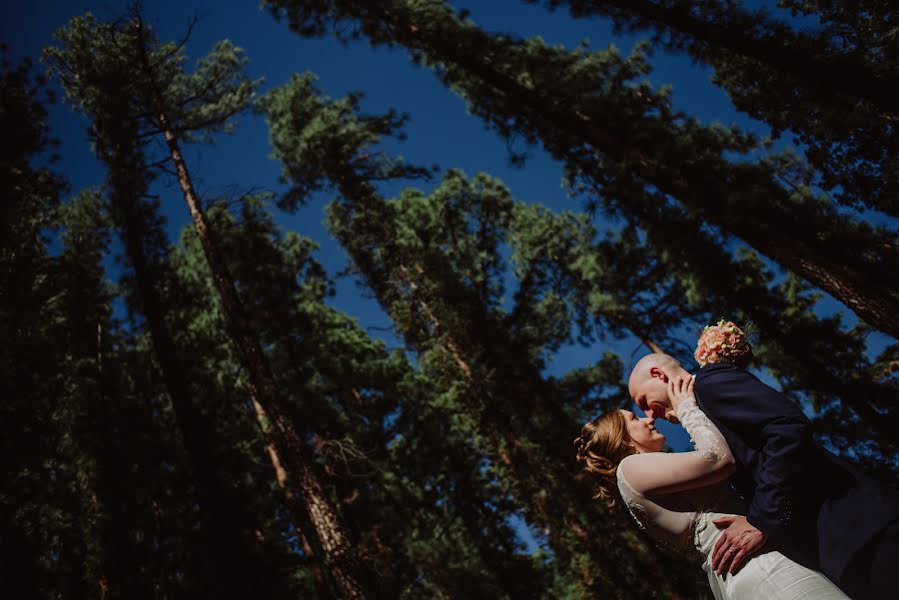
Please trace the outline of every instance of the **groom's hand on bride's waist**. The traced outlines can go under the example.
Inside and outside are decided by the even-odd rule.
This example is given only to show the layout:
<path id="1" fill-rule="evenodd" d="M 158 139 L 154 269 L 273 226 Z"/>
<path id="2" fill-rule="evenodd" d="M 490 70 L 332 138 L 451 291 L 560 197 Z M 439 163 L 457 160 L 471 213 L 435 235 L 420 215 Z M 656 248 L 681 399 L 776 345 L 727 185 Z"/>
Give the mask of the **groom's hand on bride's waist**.
<path id="1" fill-rule="evenodd" d="M 767 536 L 748 522 L 745 516 L 736 517 L 720 517 L 712 522 L 723 531 L 716 543 L 712 556 L 712 568 L 719 576 L 728 571 L 732 574 L 736 573 L 754 553 L 758 551 L 765 543 Z"/>

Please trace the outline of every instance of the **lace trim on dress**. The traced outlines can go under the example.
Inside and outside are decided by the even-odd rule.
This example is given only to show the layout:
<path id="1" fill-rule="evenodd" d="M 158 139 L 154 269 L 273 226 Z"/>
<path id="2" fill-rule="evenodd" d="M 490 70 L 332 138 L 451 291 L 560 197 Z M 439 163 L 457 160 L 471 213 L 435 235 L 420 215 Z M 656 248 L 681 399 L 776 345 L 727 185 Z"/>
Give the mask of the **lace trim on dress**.
<path id="1" fill-rule="evenodd" d="M 616 474 L 622 498 L 629 513 L 639 528 L 648 534 L 657 547 L 666 548 L 683 554 L 688 548 L 679 548 L 671 544 L 661 536 L 654 535 L 647 528 L 643 521 L 651 523 L 652 519 L 641 502 L 639 497 L 628 482 L 619 467 Z"/>
<path id="2" fill-rule="evenodd" d="M 689 434 L 697 452 L 710 463 L 714 463 L 723 458 L 727 451 L 722 445 L 720 435 L 698 406 L 695 400 L 689 399 L 681 402 L 678 406 L 676 412 L 679 420 L 684 428 Z"/>
<path id="3" fill-rule="evenodd" d="M 633 519 L 641 530 L 646 531 L 647 529 L 643 522 L 642 518 L 647 516 L 645 509 L 639 502 L 631 498 L 624 498 L 625 504 L 628 511 Z"/>
<path id="4" fill-rule="evenodd" d="M 702 535 L 708 526 L 710 519 L 710 515 L 708 512 L 702 511 L 697 516 L 693 524 L 693 534 L 692 536 L 693 544 L 696 549 L 701 551 L 702 545 Z"/>
<path id="5" fill-rule="evenodd" d="M 616 474 L 622 498 L 628 511 L 640 529 L 646 531 L 646 527 L 643 523 L 642 517 L 646 518 L 647 514 L 644 508 L 636 497 L 636 493 L 627 481 L 622 472 L 619 465 Z"/>

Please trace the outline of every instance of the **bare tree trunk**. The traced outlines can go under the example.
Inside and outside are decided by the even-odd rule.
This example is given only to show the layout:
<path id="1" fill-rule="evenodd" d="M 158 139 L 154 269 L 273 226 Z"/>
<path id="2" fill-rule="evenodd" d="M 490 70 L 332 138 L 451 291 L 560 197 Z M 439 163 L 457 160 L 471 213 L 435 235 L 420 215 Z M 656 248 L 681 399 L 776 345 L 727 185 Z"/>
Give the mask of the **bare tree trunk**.
<path id="1" fill-rule="evenodd" d="M 323 488 L 310 467 L 311 459 L 309 452 L 284 408 L 260 345 L 250 327 L 249 322 L 232 281 L 228 275 L 211 238 L 207 222 L 201 209 L 182 156 L 165 114 L 158 113 L 184 195 L 226 315 L 226 329 L 230 338 L 235 342 L 248 372 L 251 395 L 263 401 L 272 417 L 275 438 L 281 448 L 304 503 L 326 558 L 326 563 L 343 599 L 362 599 L 368 597 L 363 581 L 357 574 L 362 566 L 335 509 L 331 505 Z"/>
<path id="2" fill-rule="evenodd" d="M 641 338 L 642 343 L 648 347 L 653 353 L 664 354 L 664 352 L 662 348 L 651 340 L 645 338 Z"/>
<path id="3" fill-rule="evenodd" d="M 240 596 L 252 597 L 258 581 L 246 564 L 245 538 L 235 523 L 233 512 L 233 500 L 226 486 L 218 476 L 219 466 L 210 451 L 209 441 L 215 437 L 213 429 L 194 401 L 193 392 L 182 353 L 177 346 L 166 321 L 166 310 L 160 291 L 159 259 L 150 258 L 146 246 L 148 235 L 148 216 L 142 203 L 143 188 L 132 160 L 135 143 L 132 132 L 126 125 L 128 121 L 128 99 L 123 96 L 110 104 L 110 123 L 98 123 L 99 128 L 109 128 L 99 153 L 108 166 L 112 216 L 121 236 L 127 260 L 133 271 L 138 311 L 144 316 L 166 391 L 171 401 L 187 464 L 196 486 L 197 501 L 200 507 L 211 560 L 218 574 L 221 589 Z M 121 581 L 122 586 L 131 585 L 131 581 Z M 113 574 L 121 571 L 111 568 Z"/>

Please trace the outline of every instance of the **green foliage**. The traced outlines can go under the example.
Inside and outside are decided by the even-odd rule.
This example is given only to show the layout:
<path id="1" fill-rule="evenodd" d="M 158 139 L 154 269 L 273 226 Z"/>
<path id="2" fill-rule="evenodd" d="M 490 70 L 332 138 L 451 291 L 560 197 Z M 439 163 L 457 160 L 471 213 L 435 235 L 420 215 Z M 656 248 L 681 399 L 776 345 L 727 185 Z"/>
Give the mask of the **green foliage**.
<path id="1" fill-rule="evenodd" d="M 138 12 L 120 21 L 102 24 L 89 15 L 75 18 L 57 33 L 62 45 L 44 51 L 52 72 L 60 78 L 68 99 L 90 118 L 93 147 L 108 169 L 108 211 L 121 236 L 129 271 L 123 281 L 131 314 L 143 317 L 154 359 L 147 366 L 158 393 L 164 393 L 164 403 L 180 454 L 170 468 L 193 485 L 180 493 L 187 509 L 178 516 L 190 534 L 173 540 L 174 548 L 163 549 L 165 559 L 177 554 L 179 543 L 192 550 L 164 584 L 188 592 L 206 587 L 206 593 L 280 595 L 290 586 L 281 566 L 287 561 L 287 545 L 268 529 L 278 504 L 253 502 L 254 498 L 268 499 L 268 468 L 254 418 L 246 410 L 245 397 L 217 389 L 215 382 L 230 382 L 202 368 L 210 339 L 179 338 L 174 286 L 167 243 L 156 201 L 147 194 L 156 172 L 147 164 L 153 136 L 162 135 L 164 126 L 182 140 L 207 141 L 212 132 L 229 129 L 232 115 L 246 107 L 254 86 L 241 71 L 245 61 L 231 44 L 220 42 L 191 75 L 184 72 L 182 48 L 171 44 L 158 44 L 143 27 Z M 170 110 L 167 121 L 156 108 L 161 100 Z M 119 593 L 122 583 L 114 580 L 110 585 Z"/>
<path id="2" fill-rule="evenodd" d="M 99 21 L 90 13 L 72 19 L 55 33 L 61 45 L 45 49 L 43 59 L 50 64 L 50 73 L 60 79 L 69 101 L 75 106 L 96 118 L 95 129 L 104 126 L 98 109 L 108 103 L 110 94 L 115 93 L 127 105 L 120 118 L 132 121 L 144 144 L 147 137 L 162 134 L 158 111 L 154 106 L 157 100 L 165 106 L 171 128 L 179 139 L 191 142 L 210 142 L 214 133 L 231 131 L 236 124 L 234 116 L 247 108 L 261 80 L 251 80 L 245 73 L 246 58 L 241 49 L 227 40 L 218 41 L 208 54 L 198 60 L 191 73 L 184 67 L 188 59 L 182 45 L 174 42 L 160 42 L 140 24 L 140 12 L 135 9 L 124 18 L 110 22 Z M 140 67 L 144 56 L 152 67 L 149 71 Z"/>
<path id="3" fill-rule="evenodd" d="M 546 348 L 560 344 L 559 333 L 546 330 L 546 311 L 533 296 L 523 295 L 515 299 L 537 305 L 506 312 L 503 298 L 506 292 L 504 248 L 511 243 L 513 227 L 528 231 L 525 219 L 515 222 L 522 209 L 500 182 L 481 174 L 470 180 L 458 171 L 450 171 L 429 195 L 410 188 L 392 201 L 382 200 L 368 176 L 382 157 L 369 149 L 382 135 L 371 126 L 372 120 L 344 114 L 334 127 L 321 127 L 318 121 L 283 107 L 316 106 L 316 114 L 332 114 L 328 107 L 331 102 L 297 79 L 272 92 L 265 101 L 276 150 L 286 173 L 303 188 L 308 167 L 315 164 L 326 177 L 316 185 L 332 184 L 341 194 L 329 209 L 328 227 L 347 250 L 357 268 L 407 343 L 416 351 L 419 364 L 441 393 L 441 402 L 451 411 L 453 424 L 464 429 L 485 462 L 482 469 L 496 480 L 511 506 L 545 534 L 555 556 L 551 568 L 567 574 L 583 593 L 613 593 L 621 597 L 640 596 L 639 585 L 629 592 L 624 581 L 636 581 L 616 566 L 626 562 L 622 553 L 633 552 L 647 560 L 655 551 L 619 528 L 617 518 L 590 501 L 586 483 L 575 479 L 568 440 L 578 423 L 560 408 L 561 387 L 541 376 Z M 324 162 L 313 148 L 347 148 L 344 161 Z M 689 577 L 675 581 L 672 589 L 694 589 Z M 345 140 L 365 140 L 364 144 L 341 144 Z M 444 452 L 458 451 L 448 444 Z"/>
<path id="4" fill-rule="evenodd" d="M 238 219 L 217 207 L 209 212 L 233 272 L 245 296 L 254 300 L 253 310 L 281 387 L 292 391 L 290 401 L 297 425 L 313 436 L 319 463 L 341 501 L 343 511 L 373 555 L 380 575 L 381 594 L 391 597 L 429 597 L 434 594 L 494 598 L 510 582 L 520 580 L 511 570 L 532 569 L 527 558 L 510 554 L 516 547 L 512 530 L 502 524 L 508 509 L 487 475 L 479 473 L 479 455 L 467 442 L 470 432 L 453 424 L 452 412 L 425 378 L 414 370 L 401 353 L 387 351 L 382 343 L 373 341 L 354 321 L 325 304 L 331 284 L 311 255 L 314 244 L 291 233 L 282 237 L 258 198 L 243 198 Z M 196 290 L 188 297 L 201 298 L 211 290 L 198 240 L 189 228 L 182 237 L 185 251 L 172 257 L 177 269 L 206 291 Z M 447 455 L 444 440 L 456 440 L 460 446 Z"/>
<path id="5" fill-rule="evenodd" d="M 266 2 L 271 12 L 301 34 L 321 34 L 332 28 L 344 41 L 363 36 L 372 44 L 404 47 L 414 59 L 432 68 L 443 83 L 465 98 L 470 111 L 506 139 L 541 143 L 550 154 L 566 165 L 573 188 L 610 211 L 646 228 L 646 210 L 673 204 L 691 216 L 692 229 L 681 233 L 688 237 L 705 224 L 745 242 L 842 301 L 874 328 L 899 336 L 899 322 L 893 316 L 898 255 L 887 231 L 840 213 L 828 200 L 805 191 L 795 193 L 782 182 L 775 162 L 750 159 L 750 151 L 758 148 L 758 141 L 734 127 L 705 125 L 672 107 L 669 94 L 637 79 L 647 72 L 646 44 L 638 45 L 631 56 L 623 58 L 613 46 L 605 51 L 570 50 L 545 44 L 540 38 L 524 39 L 486 32 L 442 2 L 309 2 L 285 0 Z"/>
<path id="6" fill-rule="evenodd" d="M 899 209 L 895 130 L 891 123 L 899 113 L 899 105 L 889 90 L 899 75 L 896 13 L 888 2 L 828 3 L 785 0 L 777 6 L 818 22 L 813 27 L 798 25 L 779 18 L 762 8 L 750 8 L 739 2 L 690 2 L 682 0 L 653 0 L 630 2 L 591 0 L 548 0 L 541 2 L 551 8 L 567 6 L 574 17 L 604 16 L 610 18 L 619 31 L 651 31 L 654 45 L 683 53 L 714 68 L 712 81 L 727 90 L 736 108 L 769 125 L 776 138 L 787 132 L 802 149 L 813 170 L 811 180 L 846 206 L 865 207 L 895 215 Z"/>
<path id="7" fill-rule="evenodd" d="M 362 114 L 360 93 L 333 100 L 317 90 L 313 74 L 296 75 L 257 101 L 243 52 L 225 39 L 190 68 L 183 44 L 158 41 L 136 8 L 108 23 L 88 14 L 71 20 L 43 55 L 71 105 L 88 118 L 91 146 L 108 170 L 105 184 L 66 199 L 66 182 L 55 173 L 42 81 L 28 65 L 0 61 L 0 122 L 7 142 L 0 153 L 0 423 L 0 567 L 15 597 L 329 597 L 331 584 L 316 579 L 332 567 L 298 503 L 298 488 L 284 482 L 269 420 L 256 413 L 248 387 L 252 380 L 219 294 L 222 272 L 233 282 L 246 318 L 283 397 L 284 414 L 308 449 L 309 469 L 377 575 L 375 596 L 395 598 L 684 598 L 709 594 L 700 571 L 653 545 L 632 526 L 630 515 L 591 501 L 592 486 L 572 459 L 570 440 L 596 412 L 627 404 L 625 360 L 605 347 L 610 340 L 635 339 L 690 361 L 693 328 L 722 314 L 757 325 L 756 363 L 811 409 L 822 441 L 886 479 L 895 479 L 898 345 L 869 356 L 870 324 L 847 328 L 842 315 L 821 316 L 821 298 L 828 291 L 885 332 L 893 325 L 870 318 L 895 297 L 896 258 L 890 232 L 857 219 L 846 207 L 894 210 L 892 130 L 874 126 L 876 115 L 893 115 L 892 102 L 863 83 L 894 78 L 895 25 L 878 2 L 853 10 L 840 3 L 782 2 L 785 7 L 820 19 L 820 29 L 804 32 L 733 2 L 706 2 L 687 19 L 679 2 L 543 2 L 572 9 L 576 16 L 607 15 L 623 30 L 649 30 L 656 36 L 627 55 L 486 32 L 441 1 L 370 2 L 269 0 L 263 4 L 305 36 L 335 31 L 344 40 L 403 47 L 462 97 L 485 124 L 512 143 L 540 144 L 565 165 L 569 190 L 587 199 L 588 212 L 558 212 L 518 201 L 498 178 L 450 169 L 431 186 L 433 172 L 383 152 L 386 137 L 403 138 L 404 114 Z M 253 103 L 269 122 L 271 144 L 289 191 L 206 200 L 203 213 L 215 242 L 219 271 L 210 269 L 210 251 L 192 226 L 171 244 L 153 186 L 169 160 L 154 141 L 167 133 L 178 143 L 210 143 Z M 739 108 L 798 138 L 804 154 L 776 153 L 742 130 L 701 123 L 672 106 L 669 90 L 644 83 L 653 46 L 682 52 L 710 65 Z M 280 227 L 269 204 L 295 212 L 312 193 L 335 189 L 325 225 L 350 257 L 351 269 L 380 304 L 405 347 L 391 349 L 331 303 L 337 286 L 316 258 L 317 243 Z M 796 59 L 859 71 L 832 96 L 822 97 L 815 73 L 795 71 Z M 555 355 L 573 344 L 598 346 L 595 362 L 556 376 L 546 375 Z M 741 31 L 742 50 L 688 26 L 713 21 Z M 775 68 L 764 51 L 774 38 L 800 57 Z M 421 181 L 386 200 L 381 185 L 399 180 Z M 842 297 L 820 282 L 830 278 L 853 288 Z M 518 536 L 523 525 L 538 539 L 530 553 Z M 646 11 L 663 5 L 671 9 L 663 20 Z M 525 161 L 527 148 L 514 146 L 512 160 Z"/>
<path id="8" fill-rule="evenodd" d="M 358 112 L 361 94 L 356 93 L 335 101 L 323 97 L 314 86 L 315 76 L 308 72 L 301 75 L 294 75 L 289 84 L 273 89 L 257 103 L 258 109 L 267 115 L 273 126 L 268 130 L 274 156 L 282 160 L 282 182 L 290 182 L 290 191 L 279 200 L 279 206 L 294 211 L 309 194 L 328 186 L 328 174 L 349 168 L 368 181 L 425 177 L 430 173 L 427 169 L 407 165 L 400 160 L 377 153 L 364 153 L 363 149 L 373 146 L 384 136 L 402 137 L 401 129 L 407 117 L 391 111 L 383 115 L 366 115 Z M 283 123 L 294 124 L 290 129 Z"/>
<path id="9" fill-rule="evenodd" d="M 646 45 L 638 45 L 631 57 L 623 58 L 613 46 L 605 51 L 551 47 L 538 38 L 526 39 L 485 32 L 443 3 L 398 0 L 389 4 L 358 2 L 309 3 L 284 0 L 266 4 L 272 13 L 304 36 L 332 30 L 345 41 L 364 36 L 374 45 L 403 46 L 414 60 L 428 64 L 446 85 L 461 95 L 486 125 L 510 140 L 540 141 L 548 152 L 566 164 L 571 189 L 608 214 L 623 217 L 645 241 L 657 267 L 679 282 L 649 286 L 660 297 L 679 288 L 697 305 L 686 314 L 738 314 L 757 324 L 763 337 L 777 343 L 781 353 L 767 358 L 790 389 L 803 388 L 819 406 L 835 401 L 878 432 L 876 437 L 889 457 L 896 453 L 889 431 L 895 427 L 895 413 L 884 419 L 873 407 L 871 398 L 896 398 L 897 389 L 873 379 L 863 356 L 839 348 L 861 348 L 864 329 L 846 331 L 837 321 L 787 311 L 791 299 L 772 286 L 776 272 L 768 272 L 757 258 L 747 259 L 733 253 L 735 235 L 787 269 L 841 300 L 872 327 L 897 335 L 899 322 L 893 324 L 897 254 L 889 231 L 843 213 L 809 187 L 784 185 L 805 168 L 788 154 L 755 160 L 748 158 L 759 142 L 734 128 L 704 125 L 672 107 L 668 93 L 637 79 L 647 72 Z M 810 356 L 801 340 L 810 338 L 835 352 Z"/>

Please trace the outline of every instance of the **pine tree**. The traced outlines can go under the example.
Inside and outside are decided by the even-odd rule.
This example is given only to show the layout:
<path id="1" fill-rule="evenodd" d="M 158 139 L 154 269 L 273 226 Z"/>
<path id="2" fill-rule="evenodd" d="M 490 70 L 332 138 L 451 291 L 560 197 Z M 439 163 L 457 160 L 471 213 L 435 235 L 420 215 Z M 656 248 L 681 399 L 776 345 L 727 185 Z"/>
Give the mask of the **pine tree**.
<path id="1" fill-rule="evenodd" d="M 207 547 L 206 552 L 212 560 L 205 575 L 197 575 L 203 586 L 221 586 L 221 590 L 249 594 L 280 585 L 262 559 L 251 527 L 246 527 L 236 518 L 240 504 L 220 474 L 216 445 L 209 442 L 216 438 L 213 423 L 203 415 L 197 402 L 203 384 L 187 357 L 176 344 L 170 325 L 166 299 L 163 292 L 168 260 L 167 242 L 158 213 L 158 202 L 149 197 L 148 190 L 153 177 L 143 150 L 147 140 L 134 76 L 137 66 L 132 38 L 120 31 L 121 25 L 98 24 L 90 15 L 76 18 L 57 34 L 65 46 L 46 50 L 45 55 L 62 82 L 68 96 L 92 121 L 91 138 L 98 156 L 108 166 L 109 210 L 121 235 L 128 263 L 132 271 L 133 295 L 129 298 L 135 311 L 145 316 L 160 370 L 172 403 L 196 487 Z"/>
<path id="2" fill-rule="evenodd" d="M 895 319 L 897 253 L 888 231 L 842 215 L 825 199 L 806 188 L 785 186 L 781 180 L 798 169 L 790 159 L 737 162 L 728 156 L 747 153 L 758 146 L 756 139 L 733 128 L 705 126 L 672 108 L 669 94 L 632 81 L 650 69 L 642 46 L 626 59 L 613 48 L 603 52 L 571 51 L 545 45 L 540 39 L 521 40 L 512 36 L 486 33 L 467 20 L 457 17 L 446 3 L 391 2 L 387 3 L 310 3 L 286 0 L 265 3 L 276 17 L 288 19 L 292 29 L 304 35 L 320 35 L 333 27 L 344 40 L 365 35 L 373 45 L 401 46 L 434 69 L 445 84 L 467 99 L 469 109 L 504 137 L 541 143 L 552 156 L 564 162 L 572 177 L 609 210 L 639 222 L 647 201 L 663 207 L 674 199 L 689 211 L 697 224 L 705 222 L 744 240 L 757 250 L 839 299 L 872 327 L 899 336 L 899 321 Z"/>
<path id="3" fill-rule="evenodd" d="M 899 104 L 889 92 L 899 77 L 896 12 L 888 2 L 834 3 L 791 1 L 777 3 L 795 16 L 816 18 L 814 29 L 779 19 L 763 9 L 750 8 L 739 2 L 690 2 L 682 0 L 643 0 L 634 2 L 591 0 L 548 0 L 547 7 L 567 6 L 574 17 L 607 16 L 620 31 L 652 31 L 653 42 L 671 51 L 682 52 L 714 69 L 713 81 L 728 92 L 736 108 L 768 124 L 776 135 L 790 131 L 816 172 L 813 181 L 844 204 L 899 215 L 899 192 L 895 185 L 897 175 L 895 118 L 899 115 Z"/>
<path id="4" fill-rule="evenodd" d="M 139 8 L 134 8 L 125 20 L 117 24 L 94 26 L 91 18 L 73 22 L 72 31 L 91 32 L 87 40 L 108 38 L 107 47 L 91 47 L 98 53 L 115 48 L 109 60 L 118 66 L 118 95 L 132 112 L 124 111 L 113 122 L 126 121 L 136 129 L 128 139 L 135 140 L 137 153 L 157 135 L 165 141 L 170 161 L 202 244 L 222 304 L 225 327 L 232 342 L 237 346 L 248 375 L 247 386 L 249 394 L 261 404 L 270 417 L 280 453 L 288 465 L 298 497 L 302 498 L 308 520 L 315 530 L 314 545 L 326 561 L 329 573 L 341 595 L 348 597 L 364 597 L 369 583 L 364 560 L 350 541 L 339 516 L 310 465 L 309 451 L 288 414 L 247 311 L 223 262 L 181 152 L 181 142 L 210 140 L 213 133 L 233 127 L 231 118 L 246 106 L 255 85 L 243 72 L 244 59 L 239 50 L 227 42 L 220 42 L 209 55 L 199 62 L 195 73 L 187 73 L 183 68 L 184 55 L 179 45 L 158 43 L 143 23 Z M 111 81 L 108 75 L 93 80 L 100 90 Z M 69 72 L 77 72 L 77 67 L 69 67 Z"/>
<path id="5" fill-rule="evenodd" d="M 61 205 L 58 200 L 66 185 L 43 162 L 52 143 L 44 120 L 46 113 L 26 65 L 15 67 L 2 63 L 2 120 L 11 141 L 0 161 L 5 215 L 0 258 L 0 300 L 5 346 L 0 358 L 3 405 L 3 516 L 3 567 L 9 593 L 21 597 L 143 596 L 158 581 L 151 565 L 152 540 L 142 503 L 161 498 L 152 488 L 168 480 L 163 468 L 154 474 L 148 465 L 145 440 L 160 434 L 152 421 L 149 402 L 158 390 L 135 386 L 133 352 L 109 306 L 113 294 L 101 264 L 107 247 L 108 225 L 95 192 L 88 191 Z M 160 450 L 166 445 L 157 437 L 152 441 Z"/>
<path id="6" fill-rule="evenodd" d="M 500 596 L 525 597 L 538 591 L 522 583 L 542 576 L 542 570 L 527 557 L 516 555 L 512 532 L 503 525 L 505 502 L 479 469 L 480 455 L 470 446 L 468 431 L 459 431 L 427 378 L 413 370 L 400 352 L 389 353 L 346 316 L 326 304 L 332 286 L 312 257 L 313 243 L 290 233 L 282 237 L 258 198 L 241 197 L 237 216 L 226 212 L 224 203 L 214 205 L 208 213 L 230 271 L 240 283 L 242 294 L 252 302 L 250 307 L 280 387 L 294 392 L 288 398 L 297 427 L 315 440 L 317 462 L 341 501 L 342 514 L 360 534 L 379 573 L 380 597 L 495 597 Z M 197 237 L 188 229 L 182 239 L 188 253 L 175 259 L 180 271 L 201 287 L 188 294 L 196 299 L 213 292 Z"/>
<path id="7" fill-rule="evenodd" d="M 365 589 L 372 586 L 364 558 L 349 540 L 349 534 L 311 467 L 309 452 L 288 414 L 248 313 L 222 260 L 214 236 L 209 227 L 180 148 L 180 142 L 230 126 L 230 117 L 247 105 L 254 85 L 240 72 L 243 65 L 234 49 L 223 43 L 211 54 L 191 78 L 182 72 L 178 60 L 170 56 L 170 49 L 160 46 L 151 38 L 139 14 L 132 21 L 141 77 L 141 91 L 158 129 L 165 140 L 178 181 L 191 215 L 222 304 L 226 329 L 231 339 L 239 348 L 243 364 L 248 372 L 247 386 L 251 397 L 262 405 L 271 416 L 273 431 L 304 502 L 308 518 L 315 530 L 317 543 L 340 595 L 347 598 L 363 598 L 371 594 Z M 198 102 L 197 89 L 204 91 Z"/>
<path id="8" fill-rule="evenodd" d="M 2 556 L 3 574 L 14 590 L 34 595 L 58 582 L 47 582 L 54 568 L 52 555 L 59 519 L 53 519 L 50 492 L 44 482 L 54 465 L 53 428 L 40 425 L 51 410 L 48 400 L 59 387 L 59 376 L 52 376 L 54 368 L 53 344 L 47 333 L 48 301 L 60 292 L 61 285 L 53 276 L 56 267 L 47 250 L 47 229 L 53 221 L 65 182 L 50 170 L 46 155 L 51 145 L 40 81 L 35 81 L 28 60 L 16 65 L 9 63 L 4 46 L 0 60 L 0 122 L 9 141 L 0 154 L 0 174 L 3 217 L 0 221 L 0 324 L 4 342 L 0 351 L 0 393 L 2 397 L 2 488 L 0 492 L 3 537 Z"/>
<path id="9" fill-rule="evenodd" d="M 283 548 L 269 559 L 302 580 L 297 592 L 302 597 L 314 594 L 325 599 L 332 596 L 319 554 L 314 552 L 307 536 L 313 530 L 305 515 L 304 507 L 290 484 L 281 455 L 271 437 L 270 423 L 261 405 L 247 392 L 246 375 L 239 356 L 222 327 L 223 316 L 220 303 L 209 301 L 216 293 L 203 250 L 192 225 L 187 225 L 182 233 L 180 246 L 172 253 L 172 287 L 177 297 L 173 319 L 179 342 L 191 354 L 203 357 L 203 370 L 215 376 L 207 385 L 205 406 L 220 406 L 217 417 L 223 438 L 242 440 L 240 452 L 244 455 L 239 463 L 229 462 L 235 479 L 252 477 L 255 490 L 241 501 L 241 510 L 253 514 L 267 515 L 267 529 L 258 532 L 266 538 L 266 549 L 288 544 L 302 549 L 302 557 L 293 556 Z M 271 313 L 271 308 L 259 294 L 262 290 L 254 285 L 254 281 L 265 280 L 272 284 L 283 274 L 276 303 L 289 302 L 284 287 L 297 279 L 297 273 L 271 273 L 272 254 L 256 241 L 269 230 L 268 215 L 252 210 L 247 211 L 247 220 L 238 228 L 221 206 L 213 203 L 207 217 L 222 239 L 222 249 L 230 271 L 241 284 L 243 296 L 253 301 L 254 328 L 261 331 L 263 316 Z M 247 269 L 236 268 L 240 260 L 246 261 Z M 309 402 L 305 399 L 291 408 L 295 410 Z M 317 272 L 315 263 L 310 260 L 310 272 Z M 242 199 L 246 204 L 253 205 L 254 199 Z M 304 254 L 299 267 L 310 257 Z M 305 580 L 311 572 L 312 582 Z M 293 329 L 278 330 L 293 333 Z"/>
<path id="10" fill-rule="evenodd" d="M 788 379 L 801 380 L 817 394 L 841 399 L 886 441 L 893 426 L 871 405 L 896 396 L 895 386 L 878 382 L 858 352 L 846 352 L 843 348 L 859 348 L 858 336 L 840 334 L 838 322 L 809 319 L 794 325 L 779 316 L 784 303 L 764 287 L 770 277 L 756 277 L 764 271 L 747 263 L 737 263 L 725 249 L 733 240 L 698 220 L 696 211 L 674 203 L 661 185 L 646 185 L 638 171 L 649 165 L 642 154 L 615 157 L 597 155 L 583 135 L 605 135 L 607 128 L 591 127 L 590 122 L 633 125 L 643 120 L 648 130 L 625 135 L 627 143 L 613 144 L 617 153 L 630 143 L 640 143 L 656 152 L 668 147 L 657 138 L 662 123 L 682 120 L 671 134 L 672 148 L 705 139 L 699 146 L 701 153 L 713 148 L 749 149 L 751 139 L 717 128 L 707 128 L 668 111 L 666 95 L 653 93 L 646 85 L 628 86 L 623 82 L 648 67 L 639 57 L 623 60 L 613 49 L 602 53 L 564 52 L 535 40 L 525 41 L 484 33 L 469 22 L 458 19 L 439 4 L 409 5 L 399 2 L 387 6 L 329 5 L 330 17 L 298 3 L 279 4 L 294 28 L 307 35 L 324 31 L 333 18 L 346 25 L 340 31 L 364 33 L 375 43 L 406 45 L 433 64 L 442 80 L 469 100 L 470 107 L 503 135 L 541 142 L 552 153 L 566 162 L 573 190 L 603 201 L 604 210 L 622 215 L 645 232 L 673 268 L 683 271 L 688 284 L 714 293 L 719 306 L 727 306 L 729 314 L 736 307 L 759 327 L 762 337 L 780 340 L 780 348 L 789 348 L 788 362 L 798 366 L 808 354 L 803 338 L 836 349 L 834 365 L 825 351 L 817 365 L 792 369 Z M 776 216 L 771 213 L 771 196 L 757 192 L 769 185 L 753 178 L 776 162 L 731 164 L 719 155 L 711 161 L 737 176 L 726 188 L 706 197 L 700 216 L 709 220 L 728 219 L 743 227 L 755 219 L 761 244 L 781 243 L 771 227 L 797 220 L 782 234 L 795 242 L 805 235 L 817 238 L 807 248 L 835 235 L 820 247 L 824 254 L 852 246 L 851 237 L 871 250 L 856 249 L 851 260 L 884 252 L 873 260 L 886 268 L 894 254 L 887 232 L 844 218 L 799 188 Z M 893 293 L 885 289 L 875 293 L 882 310 L 867 320 L 883 331 L 893 331 L 888 313 Z M 859 287 L 891 281 L 894 276 L 878 269 L 879 275 L 848 263 L 842 272 L 855 269 Z M 715 189 L 706 174 L 698 174 L 688 193 L 702 195 Z M 681 160 L 673 156 L 657 164 L 664 170 Z M 764 198 L 765 207 L 752 208 L 748 197 Z M 696 162 L 675 174 L 686 185 L 683 173 L 701 163 Z M 602 71 L 610 75 L 604 82 L 589 80 Z M 640 116 L 630 110 L 636 106 L 638 112 L 650 105 L 656 107 Z M 777 164 L 795 170 L 795 160 Z M 752 280 L 739 276 L 750 266 Z M 475 61 L 474 54 L 496 58 Z M 687 151 L 684 146 L 677 153 L 682 159 Z M 628 112 L 614 117 L 608 111 Z M 806 277 L 808 269 L 796 271 Z M 791 253 L 793 263 L 800 254 Z"/>
<path id="11" fill-rule="evenodd" d="M 398 115 L 357 115 L 357 95 L 331 102 L 317 94 L 310 76 L 295 77 L 292 82 L 269 93 L 263 101 L 275 154 L 282 160 L 284 177 L 292 186 L 281 205 L 293 209 L 309 192 L 331 184 L 341 193 L 329 214 L 329 225 L 400 332 L 416 352 L 425 371 L 442 386 L 456 412 L 489 460 L 488 470 L 500 478 L 529 521 L 544 530 L 562 566 L 577 578 L 580 588 L 628 597 L 629 592 L 625 554 L 632 552 L 647 561 L 655 552 L 640 542 L 614 518 L 590 501 L 590 494 L 575 481 L 569 441 L 578 424 L 559 407 L 557 391 L 540 376 L 539 340 L 531 340 L 526 322 L 512 330 L 497 305 L 502 292 L 499 244 L 509 223 L 511 203 L 503 187 L 485 177 L 470 183 L 451 173 L 429 199 L 411 190 L 395 202 L 383 202 L 372 182 L 389 177 L 421 176 L 424 172 L 370 150 L 383 135 L 394 133 L 403 121 Z M 668 594 L 684 593 L 694 585 L 689 576 L 673 582 Z"/>

